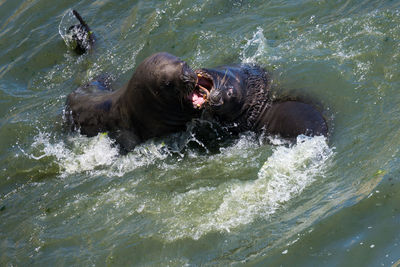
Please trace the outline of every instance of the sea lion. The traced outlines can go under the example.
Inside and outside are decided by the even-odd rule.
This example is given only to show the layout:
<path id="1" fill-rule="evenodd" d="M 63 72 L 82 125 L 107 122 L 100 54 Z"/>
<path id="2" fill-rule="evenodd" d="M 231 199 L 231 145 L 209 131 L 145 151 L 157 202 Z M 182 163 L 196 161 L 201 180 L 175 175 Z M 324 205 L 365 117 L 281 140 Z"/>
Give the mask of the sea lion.
<path id="1" fill-rule="evenodd" d="M 101 132 L 108 132 L 111 138 L 115 139 L 125 151 L 132 150 L 137 144 L 150 138 L 157 137 L 180 131 L 185 130 L 186 124 L 194 118 L 199 117 L 208 93 L 197 85 L 197 75 L 185 62 L 170 54 L 163 52 L 148 56 L 136 69 L 128 83 L 116 91 L 103 90 L 108 86 L 99 80 L 77 89 L 68 95 L 65 110 L 67 122 L 75 129 L 79 129 L 82 134 L 89 136 L 94 136 Z"/>
<path id="2" fill-rule="evenodd" d="M 297 101 L 282 101 L 278 100 L 272 101 L 270 95 L 270 87 L 271 81 L 267 72 L 262 68 L 256 65 L 248 64 L 240 64 L 242 65 L 226 66 L 220 67 L 213 69 L 201 69 L 196 71 L 199 77 L 198 84 L 209 91 L 209 100 L 205 107 L 207 115 L 217 121 L 231 132 L 236 133 L 247 131 L 264 132 L 268 134 L 279 135 L 285 138 L 294 138 L 302 134 L 310 136 L 319 135 L 327 136 L 328 130 L 326 122 L 321 113 L 315 109 L 312 105 Z"/>

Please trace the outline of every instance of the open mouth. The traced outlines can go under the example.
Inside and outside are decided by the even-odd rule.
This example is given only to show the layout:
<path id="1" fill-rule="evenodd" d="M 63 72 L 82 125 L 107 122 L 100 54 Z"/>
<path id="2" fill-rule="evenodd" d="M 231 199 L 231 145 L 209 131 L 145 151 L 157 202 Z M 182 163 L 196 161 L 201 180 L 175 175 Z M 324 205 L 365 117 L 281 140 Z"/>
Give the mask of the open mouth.
<path id="1" fill-rule="evenodd" d="M 197 109 L 201 109 L 206 102 L 207 102 L 209 97 L 210 91 L 213 87 L 213 81 L 211 77 L 206 73 L 200 70 L 196 70 L 197 80 L 197 82 L 194 90 L 190 93 L 188 97 L 189 99 L 193 104 L 193 108 Z"/>

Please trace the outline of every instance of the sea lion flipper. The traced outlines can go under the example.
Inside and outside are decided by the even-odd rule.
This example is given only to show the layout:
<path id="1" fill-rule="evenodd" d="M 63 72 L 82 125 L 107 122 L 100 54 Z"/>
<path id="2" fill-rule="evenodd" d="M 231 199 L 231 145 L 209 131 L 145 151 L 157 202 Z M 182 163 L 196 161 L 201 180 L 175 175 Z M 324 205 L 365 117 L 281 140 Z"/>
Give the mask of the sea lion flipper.
<path id="1" fill-rule="evenodd" d="M 72 10 L 73 13 L 75 17 L 79 20 L 80 24 L 84 27 L 87 32 L 90 32 L 91 31 L 89 27 L 86 22 L 85 22 L 81 16 L 76 10 Z"/>
<path id="2" fill-rule="evenodd" d="M 79 22 L 79 24 L 76 24 L 69 27 L 66 34 L 70 35 L 71 40 L 70 42 L 70 46 L 76 53 L 80 54 L 80 55 L 85 53 L 92 49 L 93 46 L 95 41 L 94 35 L 90 28 L 80 15 L 76 10 L 72 10 L 73 15 L 74 15 Z"/>
<path id="3" fill-rule="evenodd" d="M 110 133 L 110 137 L 116 140 L 116 141 L 120 146 L 121 152 L 123 153 L 127 153 L 128 151 L 132 151 L 141 141 L 139 137 L 137 136 L 133 130 L 120 130 L 116 132 L 111 134 Z"/>

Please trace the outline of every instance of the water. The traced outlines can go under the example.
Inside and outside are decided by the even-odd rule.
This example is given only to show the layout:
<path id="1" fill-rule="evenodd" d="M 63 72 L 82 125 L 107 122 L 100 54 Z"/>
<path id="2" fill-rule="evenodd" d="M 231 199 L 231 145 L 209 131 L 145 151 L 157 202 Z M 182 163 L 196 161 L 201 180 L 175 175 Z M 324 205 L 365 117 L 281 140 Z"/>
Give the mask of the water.
<path id="1" fill-rule="evenodd" d="M 397 266 L 400 260 L 399 149 L 400 65 L 400 3 L 396 1 L 171 1 L 79 1 L 73 5 L 67 1 L 53 3 L 45 0 L 27 1 L 0 1 L 0 266 L 136 265 L 143 266 L 249 265 L 255 266 Z M 311 99 L 322 108 L 330 127 L 330 137 L 299 138 L 294 146 L 274 137 L 259 137 L 247 132 L 236 140 L 224 143 L 219 151 L 210 151 L 194 138 L 191 130 L 165 138 L 148 141 L 126 155 L 119 155 L 112 140 L 104 134 L 89 138 L 64 130 L 62 117 L 66 96 L 79 85 L 105 72 L 115 76 L 115 88 L 121 86 L 145 57 L 157 51 L 166 51 L 181 57 L 194 68 L 241 62 L 255 62 L 267 68 L 273 75 L 275 97 L 294 95 Z M 60 21 L 69 8 L 78 9 L 97 36 L 97 46 L 93 53 L 79 57 L 68 50 L 59 34 Z"/>

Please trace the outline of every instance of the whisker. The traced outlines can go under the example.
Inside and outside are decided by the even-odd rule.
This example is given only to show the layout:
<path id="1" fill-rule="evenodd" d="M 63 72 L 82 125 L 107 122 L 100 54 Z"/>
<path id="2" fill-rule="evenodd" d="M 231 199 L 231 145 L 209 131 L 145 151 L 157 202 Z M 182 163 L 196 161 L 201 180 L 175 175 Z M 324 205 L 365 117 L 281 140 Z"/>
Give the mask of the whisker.
<path id="1" fill-rule="evenodd" d="M 227 74 L 228 70 L 226 69 L 225 73 L 222 79 L 222 85 L 220 86 L 224 86 L 225 84 L 228 80 L 229 79 L 226 79 Z"/>

